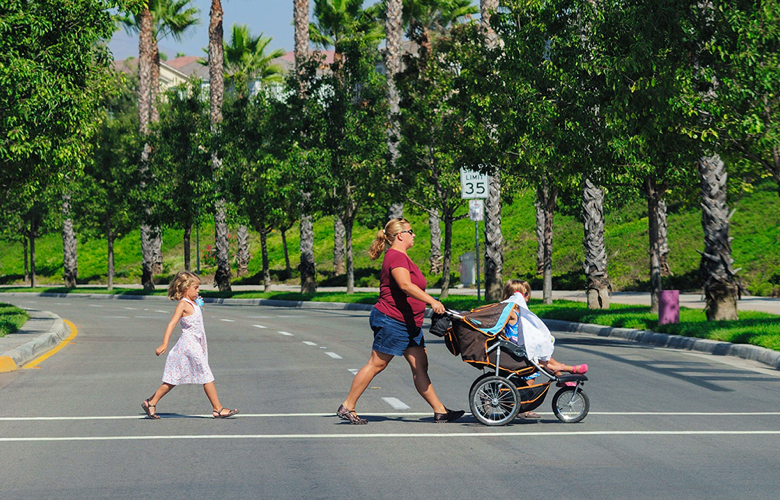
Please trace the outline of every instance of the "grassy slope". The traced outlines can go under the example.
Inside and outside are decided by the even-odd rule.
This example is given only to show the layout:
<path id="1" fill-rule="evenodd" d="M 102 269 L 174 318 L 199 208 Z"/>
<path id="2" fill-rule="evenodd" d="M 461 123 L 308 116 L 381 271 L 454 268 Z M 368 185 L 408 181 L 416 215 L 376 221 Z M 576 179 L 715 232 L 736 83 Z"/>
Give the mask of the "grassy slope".
<path id="1" fill-rule="evenodd" d="M 756 295 L 776 295 L 780 289 L 780 204 L 774 184 L 768 182 L 751 193 L 730 202 L 736 210 L 731 227 L 733 257 L 748 291 Z M 638 202 L 606 215 L 606 239 L 609 256 L 609 271 L 615 290 L 647 290 L 647 222 L 643 204 Z M 665 287 L 692 290 L 698 288 L 696 276 L 703 236 L 700 211 L 693 207 L 671 207 L 669 217 L 670 264 L 673 276 L 666 278 Z M 504 277 L 520 277 L 534 281 L 536 244 L 533 199 L 529 193 L 522 193 L 510 206 L 505 206 L 502 221 L 505 244 Z M 554 248 L 554 287 L 561 289 L 583 288 L 584 284 L 582 273 L 582 224 L 574 217 L 556 213 Z M 62 245 L 60 234 L 50 234 L 39 239 L 36 244 L 38 280 L 41 284 L 61 283 L 62 263 Z M 315 224 L 315 254 L 322 285 L 345 284 L 344 277 L 332 277 L 333 219 L 325 218 Z M 115 242 L 117 282 L 138 283 L 140 279 L 140 254 L 139 235 L 136 231 Z M 104 240 L 79 241 L 79 277 L 88 283 L 105 283 L 106 253 Z M 370 262 L 366 252 L 375 234 L 372 230 L 356 226 L 354 233 L 356 280 L 358 286 L 376 285 L 379 262 Z M 22 273 L 22 246 L 17 242 L 0 241 L 0 282 L 19 283 Z M 183 268 L 183 231 L 168 229 L 164 231 L 165 274 L 170 275 Z M 474 251 L 474 223 L 468 220 L 455 222 L 452 273 L 458 275 L 458 255 Z M 412 214 L 409 217 L 417 233 L 417 244 L 410 252 L 412 259 L 421 264 L 427 262 L 429 231 L 426 217 Z M 274 233 L 269 239 L 269 256 L 274 280 L 278 281 L 285 266 L 280 234 Z M 259 237 L 251 233 L 250 247 L 253 257 L 249 264 L 250 276 L 258 274 L 261 266 Z M 297 228 L 292 228 L 287 237 L 294 274 L 298 259 L 299 238 Z M 213 244 L 213 226 L 207 225 L 200 230 L 202 252 L 208 242 Z M 194 268 L 195 231 L 192 240 Z M 429 277 L 429 283 L 435 283 L 440 277 Z M 258 282 L 256 276 L 244 282 Z M 205 267 L 201 267 L 206 273 L 214 271 Z"/>

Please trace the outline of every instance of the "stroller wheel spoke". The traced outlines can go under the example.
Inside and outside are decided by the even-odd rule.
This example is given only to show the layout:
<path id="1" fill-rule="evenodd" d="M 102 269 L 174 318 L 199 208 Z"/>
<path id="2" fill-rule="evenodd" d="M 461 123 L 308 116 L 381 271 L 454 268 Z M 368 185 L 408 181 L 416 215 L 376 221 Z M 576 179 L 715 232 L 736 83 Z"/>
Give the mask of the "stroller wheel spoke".
<path id="1" fill-rule="evenodd" d="M 503 425 L 514 420 L 519 410 L 519 397 L 516 388 L 513 383 L 505 378 L 496 376 L 489 376 L 478 380 L 471 389 L 470 404 L 473 415 L 482 423 L 486 425 Z"/>

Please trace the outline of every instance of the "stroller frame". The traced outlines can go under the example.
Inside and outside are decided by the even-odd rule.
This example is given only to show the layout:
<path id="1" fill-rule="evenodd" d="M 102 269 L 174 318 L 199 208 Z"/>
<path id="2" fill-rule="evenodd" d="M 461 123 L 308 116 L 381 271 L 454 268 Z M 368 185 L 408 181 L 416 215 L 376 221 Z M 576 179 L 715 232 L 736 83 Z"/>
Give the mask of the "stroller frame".
<path id="1" fill-rule="evenodd" d="M 469 392 L 469 403 L 472 414 L 480 423 L 490 426 L 506 425 L 514 420 L 519 413 L 533 410 L 543 403 L 551 385 L 555 383 L 560 388 L 555 394 L 552 401 L 553 414 L 561 421 L 567 423 L 578 423 L 587 416 L 589 409 L 589 399 L 582 387 L 589 378 L 581 374 L 571 374 L 557 375 L 528 357 L 524 346 L 506 340 L 498 333 L 489 333 L 470 324 L 467 326 L 479 332 L 494 342 L 484 350 L 486 361 L 467 360 L 464 355 L 464 361 L 478 368 L 480 363 L 483 373 L 473 383 Z M 513 371 L 511 367 L 501 366 L 501 352 L 506 351 L 510 363 L 520 360 L 529 366 Z M 518 372 L 530 374 L 537 373 L 546 377 L 547 381 L 540 384 L 525 385 L 527 381 Z M 463 320 L 465 316 L 455 311 L 447 310 L 445 314 L 451 319 Z M 490 361 L 490 355 L 495 351 L 495 362 Z M 446 332 L 452 336 L 456 336 L 451 328 Z"/>

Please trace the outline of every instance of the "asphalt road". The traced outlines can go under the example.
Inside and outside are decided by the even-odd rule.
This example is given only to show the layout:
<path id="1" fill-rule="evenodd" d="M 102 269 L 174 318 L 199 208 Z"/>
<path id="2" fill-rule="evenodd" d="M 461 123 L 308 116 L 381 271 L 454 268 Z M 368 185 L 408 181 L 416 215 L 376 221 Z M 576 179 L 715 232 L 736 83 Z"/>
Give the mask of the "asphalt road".
<path id="1" fill-rule="evenodd" d="M 71 343 L 36 367 L 0 375 L 0 499 L 51 499 L 200 498 L 315 499 L 573 498 L 590 499 L 726 498 L 777 499 L 780 434 L 780 374 L 749 361 L 661 349 L 582 334 L 556 334 L 556 359 L 591 365 L 586 389 L 591 401 L 591 414 L 580 424 L 560 424 L 550 410 L 550 397 L 540 409 L 541 423 L 519 421 L 504 427 L 484 427 L 469 415 L 453 424 L 433 425 L 431 411 L 415 391 L 406 362 L 398 358 L 374 382 L 359 402 L 358 411 L 370 424 L 354 427 L 334 417 L 356 370 L 367 360 L 371 344 L 366 312 L 207 305 L 204 311 L 211 361 L 221 402 L 242 412 L 238 419 L 214 420 L 201 386 L 176 387 L 158 406 L 162 420 L 145 420 L 139 404 L 159 386 L 165 358 L 154 355 L 174 305 L 162 300 L 127 301 L 13 297 L 13 304 L 52 311 L 75 324 L 79 332 Z M 441 400 L 451 408 L 467 408 L 468 389 L 479 372 L 451 355 L 437 338 L 429 337 L 430 374 Z"/>

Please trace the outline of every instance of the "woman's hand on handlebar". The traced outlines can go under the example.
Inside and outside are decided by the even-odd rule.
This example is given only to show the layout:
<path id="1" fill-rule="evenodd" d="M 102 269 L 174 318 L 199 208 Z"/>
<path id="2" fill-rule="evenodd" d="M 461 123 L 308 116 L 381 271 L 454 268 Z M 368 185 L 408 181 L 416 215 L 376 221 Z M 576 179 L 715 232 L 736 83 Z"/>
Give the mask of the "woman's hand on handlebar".
<path id="1" fill-rule="evenodd" d="M 431 305 L 432 310 L 436 313 L 438 314 L 442 314 L 445 312 L 445 308 L 443 304 L 439 301 L 435 300 Z"/>

